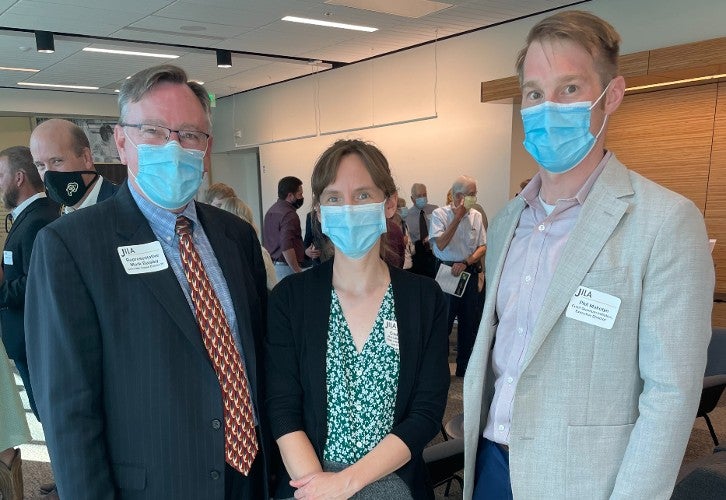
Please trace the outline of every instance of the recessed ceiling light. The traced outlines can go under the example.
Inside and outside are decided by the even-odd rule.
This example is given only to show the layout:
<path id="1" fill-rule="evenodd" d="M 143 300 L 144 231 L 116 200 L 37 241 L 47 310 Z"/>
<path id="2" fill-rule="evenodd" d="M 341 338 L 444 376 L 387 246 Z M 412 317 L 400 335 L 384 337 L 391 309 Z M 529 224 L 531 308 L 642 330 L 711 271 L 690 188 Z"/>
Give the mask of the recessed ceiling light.
<path id="1" fill-rule="evenodd" d="M 96 86 L 65 85 L 59 84 L 33 83 L 31 82 L 18 82 L 17 84 L 21 86 L 45 87 L 52 88 L 63 88 L 83 90 L 97 90 L 100 88 Z"/>
<path id="2" fill-rule="evenodd" d="M 5 67 L 1 67 L 0 65 L 0 70 L 9 71 L 30 72 L 38 72 L 41 70 L 35 69 L 25 68 Z"/>
<path id="3" fill-rule="evenodd" d="M 285 16 L 281 20 L 291 22 L 315 25 L 320 26 L 344 29 L 368 32 L 374 32 L 378 30 L 378 28 L 355 25 L 321 20 L 291 16 Z"/>
<path id="4" fill-rule="evenodd" d="M 116 93 L 120 93 L 120 89 L 114 89 L 115 94 Z"/>
<path id="5" fill-rule="evenodd" d="M 84 47 L 83 51 L 91 52 L 104 53 L 148 57 L 167 59 L 175 59 L 181 57 L 177 55 L 166 54 L 152 53 L 132 51 L 109 49 L 96 48 L 92 47 Z"/>

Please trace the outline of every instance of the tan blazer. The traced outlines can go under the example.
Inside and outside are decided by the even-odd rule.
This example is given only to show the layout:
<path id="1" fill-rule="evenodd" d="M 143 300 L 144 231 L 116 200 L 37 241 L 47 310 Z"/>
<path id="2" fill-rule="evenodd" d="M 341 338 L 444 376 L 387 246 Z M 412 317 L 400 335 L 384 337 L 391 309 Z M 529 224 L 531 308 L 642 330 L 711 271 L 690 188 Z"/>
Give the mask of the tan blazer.
<path id="1" fill-rule="evenodd" d="M 631 499 L 648 500 L 669 499 L 695 417 L 710 336 L 714 271 L 702 215 L 692 202 L 628 170 L 613 156 L 591 189 L 561 257 L 536 322 L 530 343 L 522 363 L 522 374 L 515 392 L 510 439 L 510 472 L 514 499 Z M 465 471 L 464 499 L 472 497 L 477 444 L 486 423 L 494 382 L 489 361 L 495 334 L 498 321 L 495 308 L 497 290 L 507 252 L 525 202 L 517 196 L 501 211 L 490 226 L 487 257 L 487 298 L 480 327 L 464 383 Z M 609 330 L 565 317 L 568 302 L 581 285 L 621 298 L 622 302 L 613 327 Z"/>

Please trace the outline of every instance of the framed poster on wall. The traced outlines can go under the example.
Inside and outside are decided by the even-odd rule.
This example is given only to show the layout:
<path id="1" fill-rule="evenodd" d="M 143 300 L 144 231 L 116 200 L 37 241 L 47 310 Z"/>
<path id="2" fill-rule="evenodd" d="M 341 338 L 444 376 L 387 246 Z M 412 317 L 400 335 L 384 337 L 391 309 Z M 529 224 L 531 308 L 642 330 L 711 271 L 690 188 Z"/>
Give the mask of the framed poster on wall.
<path id="1" fill-rule="evenodd" d="M 120 158 L 114 140 L 114 127 L 117 122 L 116 118 L 64 118 L 80 127 L 85 133 L 89 141 L 93 158 L 94 164 L 120 164 Z M 44 121 L 58 117 L 33 117 L 33 128 Z"/>

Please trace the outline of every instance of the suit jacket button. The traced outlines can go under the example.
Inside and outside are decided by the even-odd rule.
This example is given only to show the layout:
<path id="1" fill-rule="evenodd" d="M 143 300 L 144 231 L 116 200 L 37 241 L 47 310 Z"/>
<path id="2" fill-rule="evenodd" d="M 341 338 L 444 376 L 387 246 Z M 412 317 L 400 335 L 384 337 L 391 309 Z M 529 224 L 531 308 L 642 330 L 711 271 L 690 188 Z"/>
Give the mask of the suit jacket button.
<path id="1" fill-rule="evenodd" d="M 210 476 L 212 480 L 217 480 L 220 478 L 220 474 L 218 471 L 214 470 L 213 469 L 210 473 Z"/>
<path id="2" fill-rule="evenodd" d="M 218 430 L 221 428 L 221 424 L 220 420 L 216 419 L 213 419 L 211 423 L 212 427 L 214 430 Z"/>

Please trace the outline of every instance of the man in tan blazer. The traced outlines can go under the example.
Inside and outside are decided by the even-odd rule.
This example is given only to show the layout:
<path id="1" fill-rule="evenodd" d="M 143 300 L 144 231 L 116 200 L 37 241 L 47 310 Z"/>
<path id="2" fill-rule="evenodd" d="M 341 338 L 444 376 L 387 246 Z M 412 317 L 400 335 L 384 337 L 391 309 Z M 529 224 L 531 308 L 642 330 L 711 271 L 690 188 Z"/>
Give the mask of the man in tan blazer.
<path id="1" fill-rule="evenodd" d="M 709 339 L 714 274 L 701 212 L 690 201 L 626 169 L 604 146 L 608 118 L 622 101 L 626 82 L 616 73 L 620 37 L 608 23 L 588 13 L 569 10 L 544 19 L 531 30 L 517 63 L 522 89 L 522 112 L 526 148 L 541 166 L 538 175 L 497 216 L 489 228 L 487 260 L 487 301 L 464 383 L 466 461 L 464 499 L 669 499 L 696 414 Z"/>

